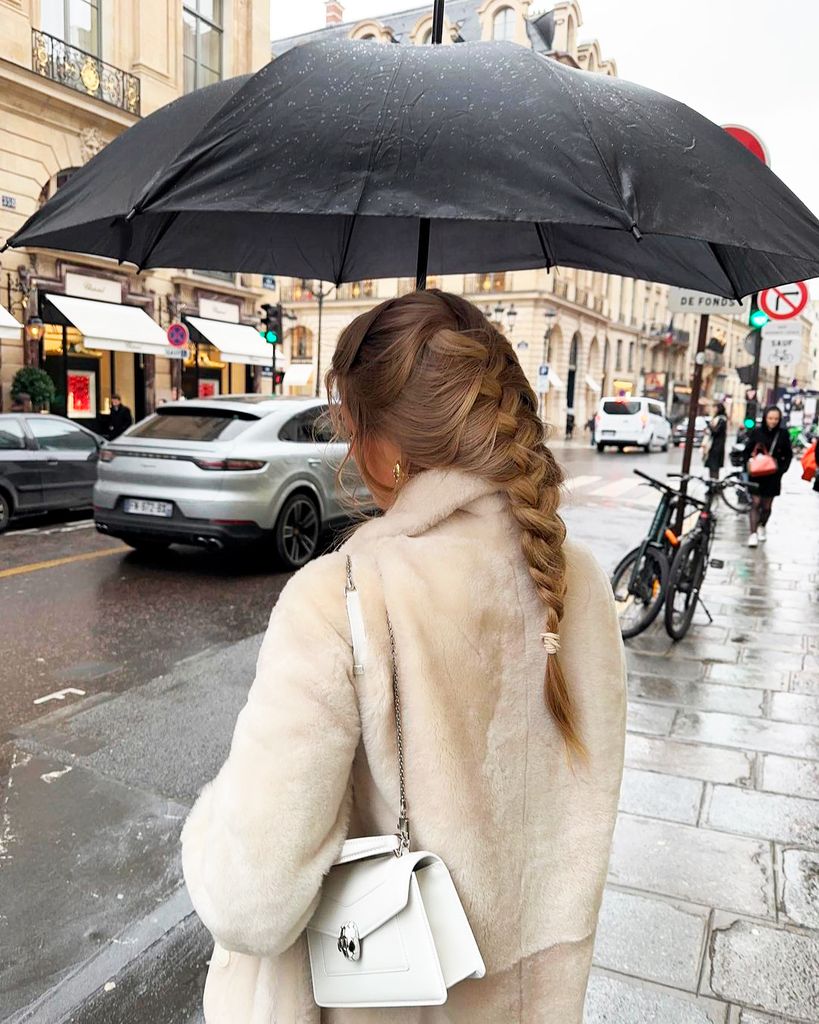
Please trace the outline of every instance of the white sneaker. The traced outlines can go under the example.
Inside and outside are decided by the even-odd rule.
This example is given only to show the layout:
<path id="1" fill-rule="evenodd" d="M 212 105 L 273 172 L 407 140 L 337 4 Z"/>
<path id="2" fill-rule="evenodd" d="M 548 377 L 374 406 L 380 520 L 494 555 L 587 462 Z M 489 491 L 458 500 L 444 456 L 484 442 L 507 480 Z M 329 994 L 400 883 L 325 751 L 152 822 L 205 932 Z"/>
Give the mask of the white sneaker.
<path id="1" fill-rule="evenodd" d="M 758 539 L 760 543 L 764 543 L 767 539 L 766 530 L 766 526 L 759 526 L 757 533 Z"/>
<path id="2" fill-rule="evenodd" d="M 757 533 L 751 533 L 748 539 L 747 544 L 748 547 L 754 548 L 758 547 L 759 542 Z"/>

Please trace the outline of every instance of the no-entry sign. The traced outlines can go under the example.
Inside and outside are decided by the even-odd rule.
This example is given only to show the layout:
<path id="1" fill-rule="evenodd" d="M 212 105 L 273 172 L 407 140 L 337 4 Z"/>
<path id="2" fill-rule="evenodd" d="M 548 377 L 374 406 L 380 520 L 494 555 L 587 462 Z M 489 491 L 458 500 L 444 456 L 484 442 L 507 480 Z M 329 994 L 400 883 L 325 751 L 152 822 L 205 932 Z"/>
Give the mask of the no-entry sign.
<path id="1" fill-rule="evenodd" d="M 723 130 L 733 137 L 765 164 L 770 167 L 770 159 L 766 146 L 760 137 L 754 132 L 744 126 L 734 124 L 722 125 Z"/>
<path id="2" fill-rule="evenodd" d="M 176 348 L 181 348 L 188 344 L 189 338 L 189 332 L 187 326 L 180 322 L 174 322 L 169 325 L 166 332 L 169 343 Z"/>
<path id="3" fill-rule="evenodd" d="M 764 290 L 759 295 L 759 307 L 773 320 L 787 320 L 797 316 L 803 311 L 808 301 L 808 289 L 804 282 L 798 282 L 788 285 L 782 285 Z"/>

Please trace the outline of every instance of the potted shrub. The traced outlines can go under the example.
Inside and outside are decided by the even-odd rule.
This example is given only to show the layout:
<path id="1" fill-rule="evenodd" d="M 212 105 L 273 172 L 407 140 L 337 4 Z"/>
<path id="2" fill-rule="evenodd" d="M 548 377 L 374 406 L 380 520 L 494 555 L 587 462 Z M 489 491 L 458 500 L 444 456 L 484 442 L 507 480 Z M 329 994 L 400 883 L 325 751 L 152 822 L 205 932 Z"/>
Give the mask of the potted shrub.
<path id="1" fill-rule="evenodd" d="M 49 407 L 55 396 L 55 386 L 50 376 L 43 370 L 37 367 L 27 366 L 18 370 L 13 379 L 11 386 L 11 394 L 14 401 L 20 403 L 27 394 L 30 398 L 33 411 L 48 411 Z"/>

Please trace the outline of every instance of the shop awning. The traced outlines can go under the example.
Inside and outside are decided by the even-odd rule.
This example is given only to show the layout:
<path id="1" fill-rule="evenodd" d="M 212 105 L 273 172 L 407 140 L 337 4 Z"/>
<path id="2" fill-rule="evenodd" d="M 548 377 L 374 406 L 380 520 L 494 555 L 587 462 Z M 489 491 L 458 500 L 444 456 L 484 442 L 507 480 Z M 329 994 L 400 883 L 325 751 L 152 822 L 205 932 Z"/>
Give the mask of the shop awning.
<path id="1" fill-rule="evenodd" d="M 0 339 L 13 340 L 19 340 L 21 331 L 23 327 L 4 307 L 0 306 Z"/>
<path id="2" fill-rule="evenodd" d="M 586 375 L 585 380 L 587 387 L 596 393 L 600 393 L 601 387 L 599 383 L 590 375 Z"/>
<path id="3" fill-rule="evenodd" d="M 84 337 L 84 346 L 91 349 L 121 351 L 159 356 L 172 359 L 187 358 L 187 348 L 175 348 L 169 344 L 165 333 L 141 307 L 83 299 L 75 297 L 48 293 L 48 300 Z"/>
<path id="4" fill-rule="evenodd" d="M 297 363 L 291 365 L 285 370 L 284 383 L 289 386 L 304 386 L 309 382 L 313 375 L 314 368 L 312 363 Z"/>
<path id="5" fill-rule="evenodd" d="M 254 365 L 271 366 L 273 357 L 273 346 L 264 341 L 256 329 L 248 325 L 199 317 L 186 316 L 184 321 L 193 328 L 208 342 L 218 349 L 224 361 Z"/>
<path id="6" fill-rule="evenodd" d="M 562 390 L 564 386 L 562 380 L 555 371 L 550 368 L 548 376 L 549 385 L 550 389 L 553 388 L 557 390 Z"/>

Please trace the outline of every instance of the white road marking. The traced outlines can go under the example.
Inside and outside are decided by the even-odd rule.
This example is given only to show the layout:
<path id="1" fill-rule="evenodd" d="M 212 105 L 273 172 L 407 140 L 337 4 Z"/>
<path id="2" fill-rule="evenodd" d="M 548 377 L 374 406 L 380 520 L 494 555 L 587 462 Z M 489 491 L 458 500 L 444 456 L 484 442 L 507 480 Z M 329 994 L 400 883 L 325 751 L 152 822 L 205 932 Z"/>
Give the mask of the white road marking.
<path id="1" fill-rule="evenodd" d="M 581 476 L 570 477 L 565 481 L 564 486 L 568 492 L 572 492 L 578 488 L 582 488 L 597 482 L 603 478 L 598 475 L 592 476 Z"/>
<path id="2" fill-rule="evenodd" d="M 94 527 L 94 522 L 91 520 L 77 523 L 65 526 L 56 527 L 33 527 L 20 530 L 16 530 L 6 536 L 11 540 L 15 537 L 34 534 L 45 536 L 58 533 L 69 533 Z"/>
<path id="3" fill-rule="evenodd" d="M 73 694 L 81 696 L 87 694 L 84 690 L 71 687 L 68 687 L 63 689 L 38 698 L 33 701 L 35 705 L 44 703 L 53 700 L 64 700 L 67 694 Z"/>
<path id="4" fill-rule="evenodd" d="M 615 480 L 591 492 L 592 495 L 598 497 L 619 497 L 634 489 L 640 483 L 632 476 Z"/>

